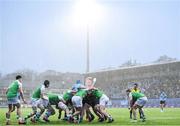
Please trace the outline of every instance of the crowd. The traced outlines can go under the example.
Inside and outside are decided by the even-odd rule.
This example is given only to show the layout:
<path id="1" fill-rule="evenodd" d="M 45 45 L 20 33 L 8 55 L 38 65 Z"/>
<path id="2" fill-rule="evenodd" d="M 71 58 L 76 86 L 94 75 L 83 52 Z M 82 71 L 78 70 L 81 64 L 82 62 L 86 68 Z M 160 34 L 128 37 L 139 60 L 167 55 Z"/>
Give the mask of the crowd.
<path id="1" fill-rule="evenodd" d="M 145 93 L 148 98 L 159 98 L 160 93 L 163 91 L 164 91 L 168 94 L 168 98 L 179 98 L 180 96 L 180 81 L 178 77 L 170 76 L 165 76 L 160 78 L 154 77 L 150 77 L 141 79 L 131 80 L 115 80 L 108 81 L 104 83 L 98 83 L 98 86 L 102 88 L 108 95 L 111 99 L 121 99 L 121 100 L 125 99 L 125 90 L 133 86 L 133 82 L 137 82 L 140 86 L 141 87 L 141 91 Z M 112 88 L 107 88 L 107 85 L 111 87 Z"/>

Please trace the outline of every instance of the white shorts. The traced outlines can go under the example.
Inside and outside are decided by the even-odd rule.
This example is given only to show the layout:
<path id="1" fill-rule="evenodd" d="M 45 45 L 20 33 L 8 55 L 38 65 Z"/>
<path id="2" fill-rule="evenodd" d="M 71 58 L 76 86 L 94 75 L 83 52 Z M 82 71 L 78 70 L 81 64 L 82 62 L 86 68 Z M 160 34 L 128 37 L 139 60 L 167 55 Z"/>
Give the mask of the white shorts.
<path id="1" fill-rule="evenodd" d="M 82 107 L 83 106 L 82 102 L 82 98 L 79 96 L 73 96 L 72 98 L 72 102 L 74 107 Z"/>
<path id="2" fill-rule="evenodd" d="M 108 104 L 109 100 L 109 98 L 104 94 L 103 94 L 100 99 L 99 102 L 100 105 L 105 106 Z"/>
<path id="3" fill-rule="evenodd" d="M 18 96 L 17 96 L 13 98 L 8 98 L 8 102 L 6 103 L 15 105 L 17 104 L 20 104 L 20 98 L 19 100 Z"/>
<path id="4" fill-rule="evenodd" d="M 67 105 L 62 102 L 59 102 L 58 105 L 59 108 L 65 111 L 67 109 Z"/>
<path id="5" fill-rule="evenodd" d="M 37 107 L 38 101 L 37 103 L 38 99 L 32 98 L 31 97 L 31 102 L 30 103 L 32 107 Z"/>
<path id="6" fill-rule="evenodd" d="M 138 99 L 135 103 L 137 105 L 142 107 L 146 104 L 147 100 L 147 97 L 142 97 Z"/>
<path id="7" fill-rule="evenodd" d="M 47 99 L 43 99 L 39 98 L 41 99 L 37 100 L 37 106 L 42 106 L 46 108 L 48 107 L 49 101 Z"/>

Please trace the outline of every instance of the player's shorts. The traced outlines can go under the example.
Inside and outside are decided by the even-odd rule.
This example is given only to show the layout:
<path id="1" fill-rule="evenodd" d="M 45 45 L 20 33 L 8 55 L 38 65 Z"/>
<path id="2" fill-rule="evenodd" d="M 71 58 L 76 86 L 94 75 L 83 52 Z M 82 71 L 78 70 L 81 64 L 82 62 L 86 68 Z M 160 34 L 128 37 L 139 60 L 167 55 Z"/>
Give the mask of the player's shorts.
<path id="1" fill-rule="evenodd" d="M 83 105 L 86 103 L 92 107 L 94 108 L 95 105 L 99 104 L 99 99 L 95 98 L 97 97 L 89 96 L 85 96 L 87 97 L 83 98 Z"/>
<path id="2" fill-rule="evenodd" d="M 99 99 L 95 98 L 96 99 L 93 99 L 90 105 L 92 106 L 93 109 L 98 103 L 99 105 Z"/>
<path id="3" fill-rule="evenodd" d="M 20 104 L 20 98 L 19 100 L 18 96 L 15 97 L 6 99 L 8 100 L 7 103 L 13 105 Z"/>
<path id="4" fill-rule="evenodd" d="M 138 99 L 135 103 L 137 105 L 142 107 L 146 104 L 147 100 L 147 97 L 142 97 Z"/>
<path id="5" fill-rule="evenodd" d="M 30 103 L 32 107 L 37 107 L 38 102 L 36 102 L 40 99 L 31 98 L 31 99 Z"/>
<path id="6" fill-rule="evenodd" d="M 99 102 L 100 100 L 96 98 L 95 98 L 90 101 L 90 105 L 94 108 L 98 103 L 99 105 Z"/>
<path id="7" fill-rule="evenodd" d="M 82 107 L 83 106 L 82 99 L 80 96 L 73 96 L 72 98 L 72 102 L 74 107 Z"/>
<path id="8" fill-rule="evenodd" d="M 162 101 L 161 99 L 160 104 L 166 104 L 166 101 Z"/>
<path id="9" fill-rule="evenodd" d="M 49 101 L 46 99 L 39 98 L 41 99 L 37 100 L 37 106 L 41 106 L 45 108 L 47 108 L 49 104 Z"/>
<path id="10" fill-rule="evenodd" d="M 99 102 L 99 104 L 103 106 L 107 106 L 108 102 L 109 102 L 109 98 L 104 94 L 103 94 L 100 99 Z"/>
<path id="11" fill-rule="evenodd" d="M 67 109 L 67 105 L 62 102 L 59 102 L 58 104 L 58 108 L 63 109 L 61 110 L 66 110 Z"/>

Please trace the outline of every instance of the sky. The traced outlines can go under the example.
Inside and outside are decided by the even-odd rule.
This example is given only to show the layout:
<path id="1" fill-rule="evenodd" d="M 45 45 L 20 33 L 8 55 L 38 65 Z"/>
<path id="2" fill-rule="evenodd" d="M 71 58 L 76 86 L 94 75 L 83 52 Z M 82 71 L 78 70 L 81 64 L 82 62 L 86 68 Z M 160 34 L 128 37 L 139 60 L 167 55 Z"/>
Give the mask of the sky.
<path id="1" fill-rule="evenodd" d="M 77 0 L 14 0 L 0 0 L 0 73 L 9 73 L 24 69 L 31 69 L 40 72 L 47 70 L 54 70 L 62 72 L 75 72 L 84 73 L 86 70 L 86 58 L 87 22 L 82 22 L 83 18 L 79 18 L 76 13 L 76 6 L 79 1 Z M 136 60 L 141 63 L 148 63 L 156 60 L 159 56 L 166 55 L 170 57 L 180 59 L 180 0 L 96 0 L 94 3 L 99 6 L 91 8 L 94 15 L 82 15 L 86 17 L 94 16 L 95 20 L 88 22 L 89 30 L 90 54 L 90 71 L 93 71 L 108 67 L 116 67 L 130 59 Z M 96 7 L 101 9 L 97 10 L 96 11 Z"/>

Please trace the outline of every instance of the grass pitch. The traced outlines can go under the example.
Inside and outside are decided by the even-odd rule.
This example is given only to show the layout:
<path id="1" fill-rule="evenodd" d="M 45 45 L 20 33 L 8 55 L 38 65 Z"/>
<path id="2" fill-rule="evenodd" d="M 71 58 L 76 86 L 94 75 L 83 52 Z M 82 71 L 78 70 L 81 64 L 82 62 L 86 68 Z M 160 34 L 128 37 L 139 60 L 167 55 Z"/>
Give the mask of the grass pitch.
<path id="1" fill-rule="evenodd" d="M 112 123 L 107 123 L 105 122 L 101 123 L 97 122 L 97 118 L 92 122 L 90 123 L 85 120 L 80 124 L 71 124 L 67 122 L 60 120 L 58 120 L 57 114 L 51 117 L 50 116 L 50 121 L 52 122 L 46 123 L 42 121 L 39 122 L 34 124 L 29 121 L 27 121 L 27 125 L 31 126 L 36 125 L 47 125 L 52 126 L 59 125 L 63 126 L 70 125 L 93 126 L 114 126 L 112 125 L 121 126 L 128 126 L 132 125 L 139 126 L 137 125 L 146 126 L 176 126 L 174 125 L 180 126 L 180 108 L 165 108 L 165 111 L 161 113 L 159 108 L 145 108 L 145 112 L 147 120 L 145 121 L 147 122 L 141 122 L 138 118 L 138 122 L 134 123 L 130 122 L 129 115 L 129 110 L 126 108 L 110 108 L 112 109 L 108 109 L 108 111 L 113 117 L 115 121 Z M 7 108 L 0 108 L 0 126 L 6 125 L 5 124 L 5 120 L 6 122 L 5 115 Z M 13 125 L 17 125 L 16 112 L 14 112 L 11 116 L 11 124 Z M 29 108 L 23 108 L 22 110 L 23 116 L 27 115 L 32 110 Z"/>

